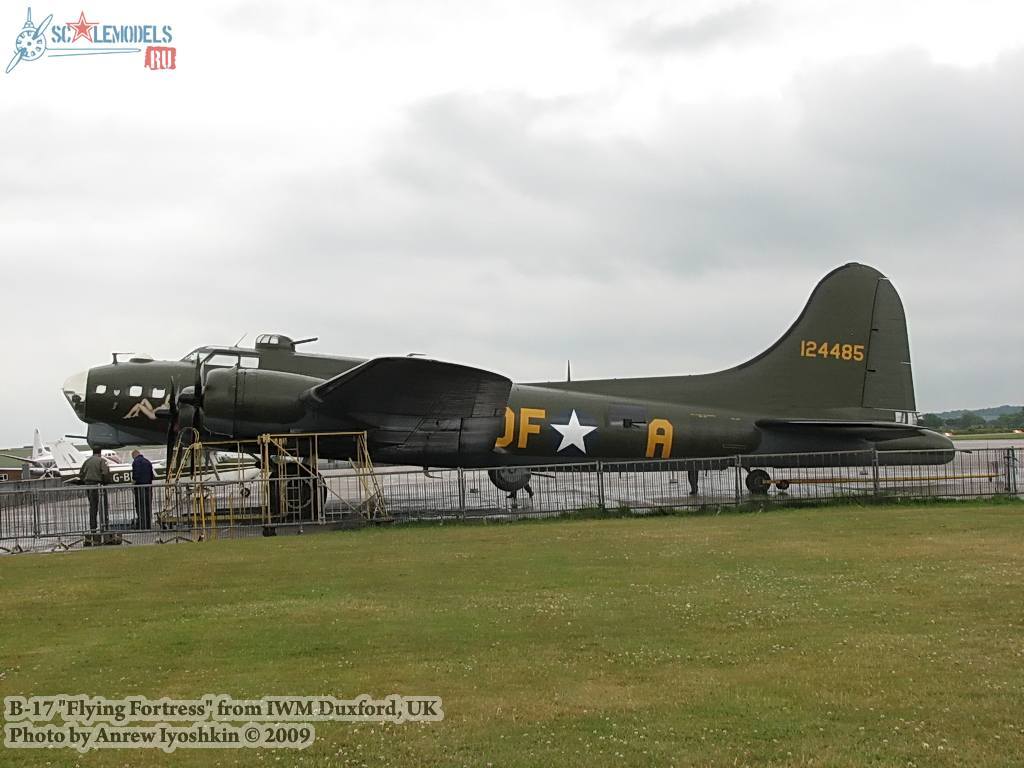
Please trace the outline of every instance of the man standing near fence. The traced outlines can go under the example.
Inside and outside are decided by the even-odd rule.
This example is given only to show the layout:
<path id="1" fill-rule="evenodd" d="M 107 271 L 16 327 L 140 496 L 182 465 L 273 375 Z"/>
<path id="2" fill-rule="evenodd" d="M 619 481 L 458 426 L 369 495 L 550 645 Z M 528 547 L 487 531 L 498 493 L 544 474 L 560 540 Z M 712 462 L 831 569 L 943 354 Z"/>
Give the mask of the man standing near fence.
<path id="1" fill-rule="evenodd" d="M 136 526 L 143 531 L 151 528 L 152 484 L 155 475 L 151 462 L 137 449 L 132 451 L 132 472 L 134 488 L 134 497 L 136 517 Z"/>
<path id="2" fill-rule="evenodd" d="M 86 490 L 89 506 L 89 525 L 90 535 L 86 536 L 85 545 L 88 546 L 101 543 L 98 537 L 94 535 L 99 529 L 99 519 L 101 515 L 104 529 L 107 523 L 107 501 L 106 490 L 102 487 L 110 484 L 114 481 L 108 464 L 101 454 L 101 448 L 93 448 L 93 455 L 84 461 L 79 472 L 79 479 L 80 483 L 87 486 Z"/>

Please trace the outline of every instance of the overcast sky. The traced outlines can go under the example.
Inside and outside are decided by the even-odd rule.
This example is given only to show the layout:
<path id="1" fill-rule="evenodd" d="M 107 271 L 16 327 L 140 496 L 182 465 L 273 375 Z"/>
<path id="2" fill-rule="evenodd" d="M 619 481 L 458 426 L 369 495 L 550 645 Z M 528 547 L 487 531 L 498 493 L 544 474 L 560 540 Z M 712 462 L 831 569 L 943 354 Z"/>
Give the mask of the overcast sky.
<path id="1" fill-rule="evenodd" d="M 907 308 L 919 409 L 924 411 L 1024 402 L 1024 6 L 1020 3 L 877 0 L 778 2 L 401 2 L 105 2 L 85 5 L 90 22 L 172 25 L 178 69 L 147 71 L 139 54 L 38 59 L 0 76 L 0 261 L 5 321 L 0 445 L 25 444 L 37 425 L 46 439 L 82 429 L 59 392 L 68 374 L 107 361 L 113 349 L 177 358 L 201 343 L 230 343 L 270 331 L 321 338 L 314 351 L 365 356 L 414 352 L 497 370 L 517 380 L 562 378 L 567 357 L 577 378 L 707 372 L 744 361 L 775 341 L 796 317 L 815 283 L 835 266 L 856 259 L 891 276 Z M 26 7 L 6 2 L 0 16 L 12 55 Z M 78 18 L 83 6 L 57 3 L 32 9 L 58 24 Z"/>

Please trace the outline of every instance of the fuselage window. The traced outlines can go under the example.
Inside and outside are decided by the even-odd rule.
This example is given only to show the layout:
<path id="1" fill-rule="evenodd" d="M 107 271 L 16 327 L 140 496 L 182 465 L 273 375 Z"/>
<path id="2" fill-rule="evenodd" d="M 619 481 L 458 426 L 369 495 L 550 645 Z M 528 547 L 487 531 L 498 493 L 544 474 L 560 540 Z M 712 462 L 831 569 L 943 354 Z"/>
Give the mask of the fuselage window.
<path id="1" fill-rule="evenodd" d="M 142 394 L 142 387 L 139 385 L 133 385 L 129 388 L 128 393 L 130 397 L 140 397 Z"/>
<path id="2" fill-rule="evenodd" d="M 154 387 L 151 392 L 151 396 L 155 399 L 162 399 L 165 397 L 166 391 L 163 387 Z"/>
<path id="3" fill-rule="evenodd" d="M 97 384 L 94 390 L 96 394 L 104 394 L 107 390 L 106 384 Z"/>
<path id="4" fill-rule="evenodd" d="M 645 407 L 626 404 L 613 404 L 608 407 L 607 414 L 607 419 L 609 426 L 629 429 L 641 427 L 646 429 L 647 423 L 647 412 Z"/>

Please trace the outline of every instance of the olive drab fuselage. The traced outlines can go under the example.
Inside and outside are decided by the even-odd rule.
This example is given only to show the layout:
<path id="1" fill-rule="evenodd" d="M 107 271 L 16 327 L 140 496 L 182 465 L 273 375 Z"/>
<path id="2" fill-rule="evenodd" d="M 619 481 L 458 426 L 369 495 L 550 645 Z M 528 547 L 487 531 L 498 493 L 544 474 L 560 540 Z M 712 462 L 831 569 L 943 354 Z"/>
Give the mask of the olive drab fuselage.
<path id="1" fill-rule="evenodd" d="M 459 429 L 457 424 L 432 425 L 436 431 L 413 444 L 395 445 L 393 425 L 402 423 L 405 430 L 431 429 L 394 404 L 417 387 L 416 377 L 383 381 L 380 398 L 395 412 L 364 407 L 357 413 L 346 412 L 342 393 L 328 409 L 319 406 L 320 385 L 342 375 L 355 376 L 367 360 L 303 353 L 286 336 L 261 336 L 254 348 L 202 346 L 181 361 L 116 360 L 67 380 L 64 391 L 76 414 L 89 425 L 89 443 L 103 447 L 163 442 L 168 431 L 170 398 L 193 384 L 197 375 L 220 383 L 205 392 L 203 425 L 210 439 L 250 439 L 267 432 L 366 430 L 373 460 L 438 467 L 560 464 L 606 460 L 634 461 L 872 450 L 915 459 L 914 463 L 939 463 L 950 460 L 952 445 L 946 437 L 917 426 L 905 316 L 898 294 L 885 277 L 870 267 L 851 263 L 832 272 L 819 283 L 797 321 L 779 341 L 751 361 L 727 370 L 703 375 L 510 384 L 506 398 L 477 421 L 494 434 L 469 452 L 451 447 L 462 443 L 437 439 L 441 430 Z M 904 451 L 938 453 L 908 456 Z"/>

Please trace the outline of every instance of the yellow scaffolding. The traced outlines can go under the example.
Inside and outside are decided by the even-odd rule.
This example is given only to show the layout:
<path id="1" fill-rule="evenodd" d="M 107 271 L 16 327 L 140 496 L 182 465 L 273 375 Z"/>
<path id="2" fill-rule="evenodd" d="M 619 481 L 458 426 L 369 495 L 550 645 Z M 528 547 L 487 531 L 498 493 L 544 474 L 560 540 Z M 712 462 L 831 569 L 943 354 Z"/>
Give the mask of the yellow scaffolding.
<path id="1" fill-rule="evenodd" d="M 263 478 L 268 493 L 263 494 L 264 519 L 270 524 L 274 505 L 280 510 L 289 509 L 295 500 L 288 496 L 306 486 L 310 491 L 310 502 L 321 508 L 326 498 L 316 501 L 320 494 L 331 494 L 345 506 L 369 520 L 379 520 L 387 516 L 386 506 L 367 446 L 366 431 L 335 431 L 329 432 L 263 434 L 257 439 L 260 449 Z M 321 439 L 352 439 L 354 448 L 351 465 L 360 487 L 360 502 L 356 507 L 325 483 L 317 469 L 319 461 Z M 294 468 L 295 478 L 289 477 L 289 468 Z M 277 478 L 273 477 L 275 466 L 278 470 Z M 298 485 L 288 481 L 298 479 Z"/>
<path id="2" fill-rule="evenodd" d="M 366 431 L 264 434 L 254 440 L 200 441 L 195 430 L 183 430 L 174 447 L 164 483 L 164 504 L 157 514 L 158 521 L 164 525 L 180 524 L 182 517 L 179 505 L 183 485 L 188 493 L 185 516 L 189 529 L 199 532 L 198 540 L 217 537 L 219 528 L 225 523 L 232 529 L 237 523 L 257 521 L 250 488 L 255 483 L 258 489 L 258 521 L 268 530 L 295 514 L 301 524 L 304 512 L 311 512 L 310 521 L 323 522 L 328 495 L 332 496 L 346 509 L 371 521 L 380 521 L 388 516 L 383 496 L 369 452 Z M 360 487 L 357 505 L 337 492 L 318 470 L 321 442 L 325 439 L 351 439 L 353 443 L 352 469 Z M 245 470 L 256 467 L 238 460 L 227 471 L 238 473 L 238 480 L 228 482 L 221 477 L 219 463 L 210 461 L 211 452 L 224 451 L 258 457 L 259 477 L 245 478 Z M 226 496 L 227 510 L 221 508 Z M 187 538 L 175 535 L 171 540 Z"/>

